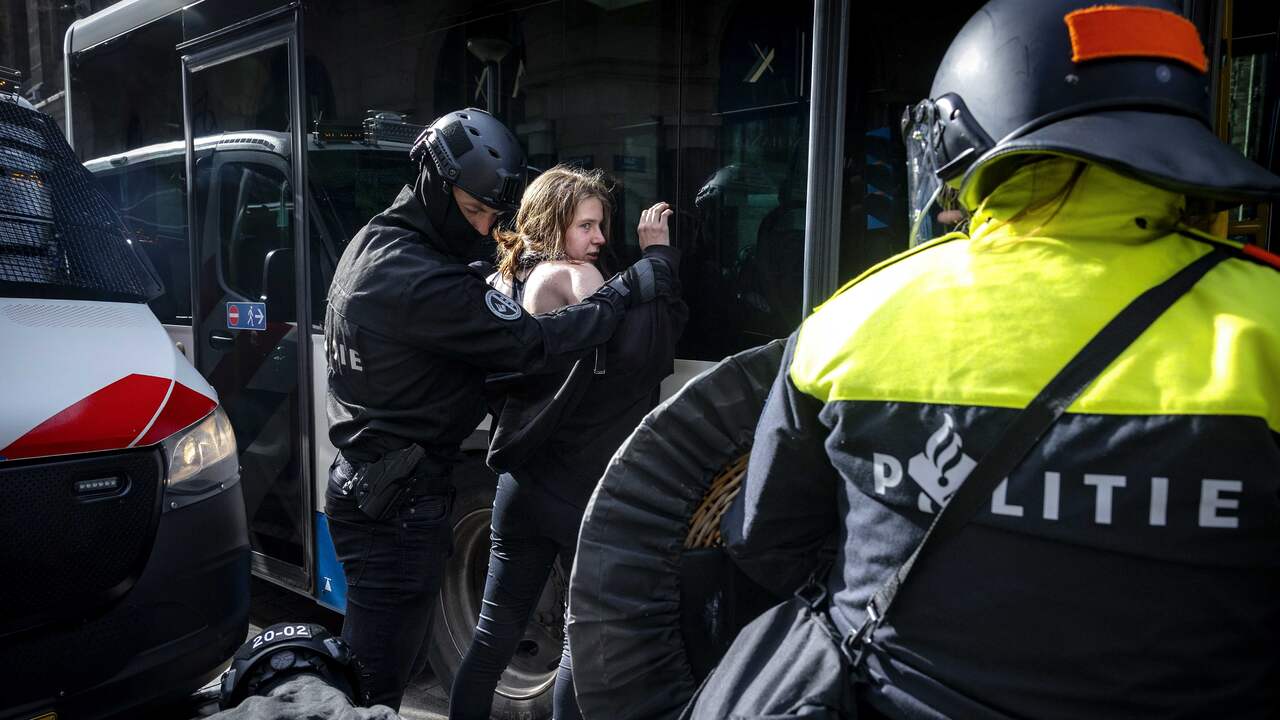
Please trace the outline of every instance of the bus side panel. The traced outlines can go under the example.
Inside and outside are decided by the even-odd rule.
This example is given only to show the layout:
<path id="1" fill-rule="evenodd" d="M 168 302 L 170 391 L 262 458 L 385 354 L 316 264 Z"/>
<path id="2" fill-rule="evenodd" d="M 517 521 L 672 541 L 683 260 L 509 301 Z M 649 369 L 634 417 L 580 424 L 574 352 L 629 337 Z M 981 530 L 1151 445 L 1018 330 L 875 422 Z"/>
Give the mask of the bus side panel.
<path id="1" fill-rule="evenodd" d="M 330 535 L 327 519 L 323 511 L 316 511 L 314 524 L 316 559 L 316 598 L 318 603 L 341 613 L 345 613 L 347 587 L 344 572 L 336 556 L 336 552 Z"/>

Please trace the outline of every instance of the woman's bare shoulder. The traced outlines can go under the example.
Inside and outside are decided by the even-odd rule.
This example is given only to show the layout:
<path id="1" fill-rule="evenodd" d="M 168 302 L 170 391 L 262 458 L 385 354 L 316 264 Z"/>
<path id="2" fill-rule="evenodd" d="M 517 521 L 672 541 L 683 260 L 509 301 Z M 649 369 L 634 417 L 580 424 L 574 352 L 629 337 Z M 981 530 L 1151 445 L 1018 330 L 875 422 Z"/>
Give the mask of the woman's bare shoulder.
<path id="1" fill-rule="evenodd" d="M 592 263 L 567 260 L 544 261 L 534 268 L 535 273 L 541 271 L 551 274 L 564 275 L 574 279 L 581 279 L 587 281 L 595 280 L 597 287 L 604 282 L 601 272 Z"/>
<path id="2" fill-rule="evenodd" d="M 603 278 L 599 270 L 592 264 L 570 261 L 545 261 L 537 265 L 530 273 L 526 281 L 525 308 L 533 313 L 546 312 L 579 302 L 593 293 L 603 284 Z"/>

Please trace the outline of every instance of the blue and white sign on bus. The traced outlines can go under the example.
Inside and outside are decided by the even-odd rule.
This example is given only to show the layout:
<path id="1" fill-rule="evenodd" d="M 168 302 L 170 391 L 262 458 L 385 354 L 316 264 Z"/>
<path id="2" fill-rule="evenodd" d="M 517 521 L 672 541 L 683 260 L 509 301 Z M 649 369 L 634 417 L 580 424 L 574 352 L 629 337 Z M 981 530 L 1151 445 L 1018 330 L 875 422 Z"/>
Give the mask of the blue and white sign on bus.
<path id="1" fill-rule="evenodd" d="M 265 303 L 255 302 L 227 302 L 226 306 L 227 328 L 234 330 L 242 330 L 261 331 L 266 329 L 266 314 Z"/>

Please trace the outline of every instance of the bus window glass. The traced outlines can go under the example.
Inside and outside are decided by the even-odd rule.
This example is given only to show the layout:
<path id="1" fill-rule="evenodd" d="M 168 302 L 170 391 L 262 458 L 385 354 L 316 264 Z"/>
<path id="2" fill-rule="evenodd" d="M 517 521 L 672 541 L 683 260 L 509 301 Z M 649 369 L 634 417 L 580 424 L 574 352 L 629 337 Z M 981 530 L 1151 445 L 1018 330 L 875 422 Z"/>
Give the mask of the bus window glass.
<path id="1" fill-rule="evenodd" d="M 163 324 L 191 325 L 190 253 L 186 219 L 186 185 L 183 154 L 179 151 L 158 160 L 131 165 L 122 170 L 105 170 L 97 175 L 100 185 L 118 211 L 138 246 L 144 251 L 163 283 L 165 292 L 148 304 Z"/>
<path id="2" fill-rule="evenodd" d="M 202 75 L 191 83 L 190 93 L 192 134 L 198 138 L 218 133 L 247 130 L 289 132 L 289 114 L 288 57 L 286 47 L 281 46 L 225 62 L 219 72 Z"/>
<path id="3" fill-rule="evenodd" d="M 470 106 L 491 110 L 515 132 L 526 149 L 533 174 L 561 162 L 605 170 L 614 180 L 613 230 L 603 268 L 607 274 L 640 256 L 634 228 L 643 209 L 662 199 L 673 204 L 673 242 L 684 251 L 683 280 L 692 318 L 677 354 L 707 361 L 791 332 L 800 319 L 808 113 L 807 90 L 811 2 L 778 5 L 757 0 L 680 3 L 673 0 L 564 0 L 476 10 L 467 2 L 420 3 L 407 0 L 375 4 L 329 4 L 309 8 L 304 36 L 309 169 L 313 195 L 340 244 L 392 200 L 400 185 L 413 181 L 414 168 L 402 160 L 413 131 L 368 137 L 361 130 L 367 117 L 422 125 L 445 112 Z M 379 37 L 376 55 L 350 37 Z M 312 283 L 312 295 L 324 295 L 328 283 Z M 344 131 L 351 153 L 337 152 Z"/>
<path id="4" fill-rule="evenodd" d="M 844 176 L 842 182 L 839 282 L 843 284 L 875 264 L 907 249 L 909 232 L 905 151 L 900 126 L 903 109 L 929 96 L 934 75 L 952 38 L 984 3 L 980 0 L 968 0 L 936 6 L 926 14 L 907 4 L 877 3 L 860 8 L 861 20 L 850 25 L 846 95 L 847 100 L 844 143 Z M 957 227 L 945 217 L 934 223 L 935 235 Z"/>
<path id="5" fill-rule="evenodd" d="M 159 274 L 165 292 L 148 304 L 165 324 L 191 325 L 191 293 L 182 128 L 180 60 L 174 48 L 181 40 L 180 13 L 174 13 L 142 27 L 126 37 L 104 43 L 79 54 L 71 66 L 72 141 L 77 155 L 100 178 L 105 191 Z"/>
<path id="6" fill-rule="evenodd" d="M 679 30 L 678 3 L 658 1 L 638 2 L 591 2 L 579 0 L 545 8 L 538 22 L 526 22 L 525 75 L 522 79 L 523 116 L 516 130 L 541 169 L 560 162 L 601 169 L 614 180 L 612 230 L 607 249 L 606 276 L 641 257 L 635 229 L 642 211 L 662 199 L 678 210 L 676 193 L 679 81 Z"/>
<path id="7" fill-rule="evenodd" d="M 1274 167 L 1275 85 L 1275 65 L 1278 49 L 1277 32 L 1280 28 L 1280 8 L 1275 3 L 1256 0 L 1239 0 L 1232 5 L 1231 56 L 1227 71 L 1226 139 L 1246 157 L 1267 167 Z M 1246 203 L 1230 211 L 1230 234 L 1235 240 L 1264 244 L 1268 241 L 1270 204 Z"/>
<path id="8" fill-rule="evenodd" d="M 1228 114 L 1228 138 L 1230 143 L 1245 156 L 1257 162 L 1261 153 L 1263 120 L 1269 111 L 1263 99 L 1270 75 L 1270 54 L 1264 48 L 1248 48 L 1257 42 L 1241 41 L 1235 45 L 1229 69 Z M 1254 240 L 1261 224 L 1260 207 L 1257 203 L 1246 203 L 1231 210 L 1230 219 L 1235 225 L 1233 234 L 1238 241 Z M 1257 52 L 1246 52 L 1251 49 Z"/>
<path id="9" fill-rule="evenodd" d="M 222 249 L 219 255 L 221 277 L 226 289 L 251 300 L 257 300 L 263 295 L 264 259 L 272 250 L 292 247 L 291 223 L 292 207 L 290 185 L 281 170 L 265 165 L 236 162 L 222 165 L 217 174 Z"/>
<path id="10" fill-rule="evenodd" d="M 340 254 L 346 243 L 370 218 L 386 209 L 404 185 L 412 180 L 412 167 L 409 161 L 407 146 L 369 146 L 359 142 L 321 142 L 313 134 L 308 144 L 308 173 L 317 211 L 322 216 L 324 231 L 333 235 L 319 251 L 329 255 Z M 318 238 L 312 238 L 314 246 Z"/>
<path id="11" fill-rule="evenodd" d="M 813 17 L 811 2 L 724 1 L 687 4 L 683 47 L 680 197 L 684 291 L 691 310 L 689 325 L 679 348 L 679 356 L 709 361 L 792 332 L 802 317 L 810 45 Z"/>
<path id="12" fill-rule="evenodd" d="M 1258 161 L 1262 131 L 1262 123 L 1266 110 L 1263 100 L 1263 91 L 1267 84 L 1270 67 L 1269 55 L 1260 51 L 1241 55 L 1237 53 L 1232 57 L 1230 66 L 1229 117 L 1229 142 L 1244 155 L 1254 161 Z"/>
<path id="13" fill-rule="evenodd" d="M 135 31 L 124 38 L 107 42 L 78 55 L 71 69 L 72 140 L 77 155 L 84 161 L 168 141 L 181 141 L 183 137 L 181 99 L 181 61 L 174 48 L 181 40 L 180 12 L 175 12 Z"/>

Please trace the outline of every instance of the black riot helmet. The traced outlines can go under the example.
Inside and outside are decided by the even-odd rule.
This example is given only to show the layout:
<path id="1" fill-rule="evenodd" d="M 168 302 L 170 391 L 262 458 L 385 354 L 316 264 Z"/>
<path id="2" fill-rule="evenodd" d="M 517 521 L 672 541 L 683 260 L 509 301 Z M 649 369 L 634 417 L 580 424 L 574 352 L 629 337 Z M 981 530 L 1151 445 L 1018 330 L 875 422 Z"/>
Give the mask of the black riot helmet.
<path id="1" fill-rule="evenodd" d="M 506 212 L 517 211 L 525 187 L 527 175 L 525 154 L 514 134 L 503 124 L 484 110 L 468 108 L 448 113 L 438 118 L 418 136 L 411 150 L 411 159 L 420 165 L 430 162 L 437 176 L 447 183 L 458 187 L 490 207 Z"/>
<path id="2" fill-rule="evenodd" d="M 944 182 L 959 192 L 959 203 L 971 210 L 1031 155 L 1064 155 L 1102 164 L 1155 186 L 1226 206 L 1280 195 L 1280 179 L 1219 140 L 1211 128 L 1208 62 L 1196 27 L 1178 13 L 1179 4 L 1168 0 L 1121 0 L 1100 6 L 1095 0 L 991 0 L 964 26 L 949 48 L 936 75 L 929 98 L 904 113 L 903 131 L 908 150 L 913 229 L 928 215 L 928 203 L 937 197 Z"/>
<path id="3" fill-rule="evenodd" d="M 366 700 L 360 689 L 360 667 L 346 643 L 318 624 L 302 623 L 278 623 L 262 630 L 243 644 L 233 656 L 230 666 L 221 677 L 220 707 L 225 710 L 236 706 L 248 697 L 266 695 L 274 688 L 300 674 L 314 674 L 345 694 L 355 705 L 363 705 Z"/>

